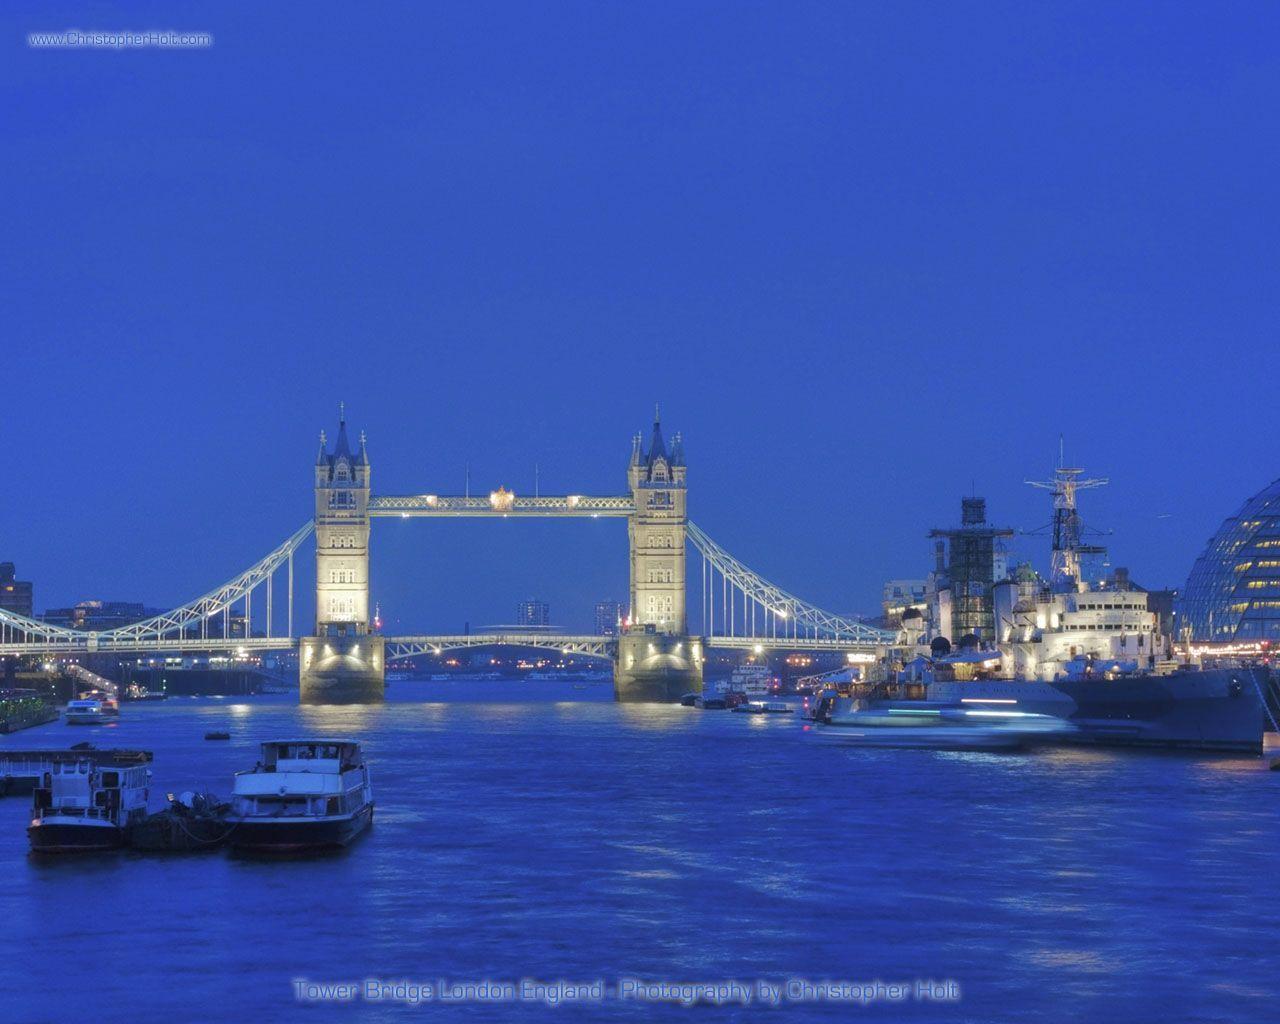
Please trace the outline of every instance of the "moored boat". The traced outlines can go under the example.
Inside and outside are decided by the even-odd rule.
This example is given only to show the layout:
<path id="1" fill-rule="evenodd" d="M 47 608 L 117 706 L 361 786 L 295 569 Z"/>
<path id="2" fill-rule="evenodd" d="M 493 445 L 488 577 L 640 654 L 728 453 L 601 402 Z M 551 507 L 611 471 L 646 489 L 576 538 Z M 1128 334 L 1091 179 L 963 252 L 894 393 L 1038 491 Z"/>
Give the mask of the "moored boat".
<path id="1" fill-rule="evenodd" d="M 736 713 L 759 714 L 783 714 L 792 713 L 794 709 L 786 703 L 781 701 L 748 701 L 731 709 Z"/>
<path id="2" fill-rule="evenodd" d="M 227 820 L 231 805 L 211 795 L 186 792 L 175 798 L 171 795 L 168 806 L 163 810 L 145 817 L 130 829 L 128 840 L 131 847 L 138 850 L 152 852 L 195 852 L 214 849 L 222 845 L 228 838 L 235 826 Z"/>
<path id="3" fill-rule="evenodd" d="M 53 761 L 34 790 L 32 818 L 28 830 L 32 851 L 36 853 L 88 852 L 115 849 L 127 844 L 130 829 L 145 817 L 150 773 L 144 761 L 134 759 L 111 763 L 90 757 Z"/>
<path id="4" fill-rule="evenodd" d="M 237 773 L 234 781 L 230 843 L 234 849 L 263 852 L 296 852 L 346 846 L 371 824 L 374 809 L 369 772 L 358 743 L 349 740 L 305 739 L 262 743 L 262 758 L 253 769 Z"/>

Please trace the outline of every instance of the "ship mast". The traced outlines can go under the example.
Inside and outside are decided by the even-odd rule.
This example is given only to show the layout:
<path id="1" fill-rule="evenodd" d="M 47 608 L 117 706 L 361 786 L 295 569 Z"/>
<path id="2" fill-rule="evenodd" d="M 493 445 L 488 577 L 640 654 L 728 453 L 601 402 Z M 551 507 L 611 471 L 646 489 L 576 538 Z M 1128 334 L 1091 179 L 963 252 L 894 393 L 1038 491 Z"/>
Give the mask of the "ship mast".
<path id="1" fill-rule="evenodd" d="M 1082 580 L 1082 556 L 1104 554 L 1106 549 L 1100 546 L 1084 544 L 1082 540 L 1083 526 L 1077 507 L 1077 492 L 1109 484 L 1109 478 L 1081 479 L 1083 469 L 1066 467 L 1063 451 L 1063 442 L 1061 437 L 1059 459 L 1052 479 L 1047 481 L 1025 480 L 1025 484 L 1053 492 L 1053 501 L 1051 585 L 1055 590 L 1066 591 L 1079 590 Z"/>

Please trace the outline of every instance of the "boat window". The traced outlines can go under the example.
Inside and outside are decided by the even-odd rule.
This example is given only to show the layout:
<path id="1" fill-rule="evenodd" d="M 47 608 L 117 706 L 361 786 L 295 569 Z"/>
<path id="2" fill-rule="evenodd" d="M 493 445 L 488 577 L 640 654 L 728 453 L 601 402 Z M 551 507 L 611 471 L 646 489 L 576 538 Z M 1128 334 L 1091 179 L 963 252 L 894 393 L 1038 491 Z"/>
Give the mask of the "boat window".
<path id="1" fill-rule="evenodd" d="M 104 772 L 102 778 L 102 783 L 104 787 L 119 787 L 119 774 L 116 772 Z"/>

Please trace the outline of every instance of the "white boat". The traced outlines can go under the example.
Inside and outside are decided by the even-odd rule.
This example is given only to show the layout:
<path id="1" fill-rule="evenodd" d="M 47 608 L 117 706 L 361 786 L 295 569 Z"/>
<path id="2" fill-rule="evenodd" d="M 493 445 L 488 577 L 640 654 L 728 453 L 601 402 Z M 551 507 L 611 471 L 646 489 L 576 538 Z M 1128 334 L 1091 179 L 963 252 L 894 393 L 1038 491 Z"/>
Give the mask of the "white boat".
<path id="1" fill-rule="evenodd" d="M 101 724 L 109 718 L 102 701 L 90 698 L 69 701 L 66 707 L 65 720 L 68 725 L 94 725 Z"/>
<path id="2" fill-rule="evenodd" d="M 126 845 L 130 828 L 145 817 L 151 771 L 142 763 L 105 763 L 89 758 L 53 762 L 34 791 L 32 818 L 27 831 L 33 852 L 50 853 L 97 851 L 118 848 Z"/>
<path id="3" fill-rule="evenodd" d="M 748 701 L 731 709 L 736 713 L 759 714 L 784 714 L 791 713 L 795 710 L 787 703 L 780 701 Z"/>
<path id="4" fill-rule="evenodd" d="M 734 692 L 743 694 L 752 699 L 766 697 L 774 688 L 775 679 L 769 666 L 764 664 L 746 664 L 735 667 L 728 681 L 721 681 L 718 687 L 722 692 Z"/>
<path id="5" fill-rule="evenodd" d="M 364 763 L 359 744 L 351 740 L 307 739 L 263 742 L 262 758 L 253 769 L 236 773 L 233 786 L 230 845 L 240 849 L 273 852 L 285 852 L 346 846 L 367 828 L 372 820 L 374 807 L 368 766 Z"/>
<path id="6" fill-rule="evenodd" d="M 815 734 L 827 741 L 848 745 L 871 747 L 911 747 L 941 750 L 987 750 L 1016 749 L 1063 736 L 1074 728 L 1056 716 L 1001 709 L 979 708 L 924 702 L 904 702 L 897 704 L 845 709 L 839 707 L 815 727 Z"/>

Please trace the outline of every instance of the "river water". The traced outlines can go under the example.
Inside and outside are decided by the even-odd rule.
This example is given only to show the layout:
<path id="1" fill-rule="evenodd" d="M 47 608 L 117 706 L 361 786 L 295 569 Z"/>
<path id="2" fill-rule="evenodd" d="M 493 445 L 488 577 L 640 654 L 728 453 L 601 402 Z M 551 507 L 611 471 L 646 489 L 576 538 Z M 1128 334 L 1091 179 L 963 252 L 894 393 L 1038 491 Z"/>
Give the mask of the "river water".
<path id="1" fill-rule="evenodd" d="M 1068 750 L 1006 755 L 845 750 L 818 743 L 797 718 L 612 704 L 607 685 L 397 682 L 385 707 L 299 708 L 290 698 L 186 699 L 125 707 L 120 723 L 90 732 L 55 724 L 0 739 L 0 749 L 61 745 L 80 740 L 155 751 L 153 807 L 169 792 L 204 787 L 227 794 L 233 771 L 254 765 L 259 741 L 302 734 L 358 737 L 374 771 L 376 819 L 370 834 L 339 855 L 288 861 L 237 859 L 224 852 L 166 857 L 125 852 L 92 858 L 33 859 L 26 850 L 27 797 L 0 798 L 0 1019 L 9 1022 L 292 1021 L 711 1019 L 1014 1021 L 1274 1020 L 1280 988 L 1275 941 L 1280 885 L 1276 807 L 1280 777 L 1252 759 Z M 606 984 L 604 1002 L 512 1002 L 498 985 L 527 979 Z M 751 1004 L 685 1007 L 659 983 L 733 982 L 751 994 Z M 368 979 L 433 986 L 334 1003 L 317 986 Z M 204 741 L 209 729 L 229 729 L 231 742 Z M 823 980 L 841 984 L 824 992 L 802 987 Z"/>

